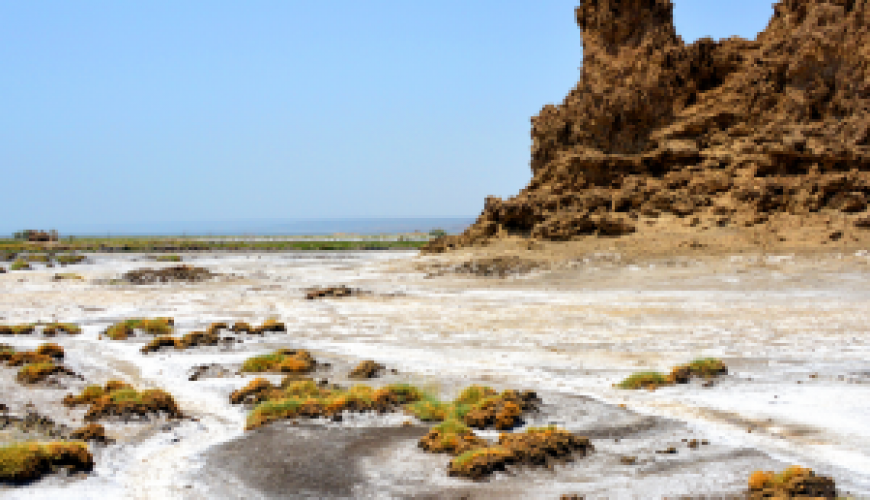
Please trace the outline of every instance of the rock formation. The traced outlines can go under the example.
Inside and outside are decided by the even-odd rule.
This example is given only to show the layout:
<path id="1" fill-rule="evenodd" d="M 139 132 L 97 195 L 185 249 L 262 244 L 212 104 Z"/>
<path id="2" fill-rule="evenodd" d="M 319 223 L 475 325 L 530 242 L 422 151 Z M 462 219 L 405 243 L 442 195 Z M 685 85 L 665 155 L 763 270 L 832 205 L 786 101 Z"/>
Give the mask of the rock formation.
<path id="1" fill-rule="evenodd" d="M 477 222 L 459 236 L 444 237 L 428 245 L 429 252 L 470 245 L 509 235 L 561 241 L 592 235 L 617 236 L 636 231 L 638 218 L 666 214 L 745 226 L 764 223 L 773 213 L 787 213 L 802 217 L 819 212 L 847 213 L 859 221 L 870 194 L 870 73 L 870 2 L 866 0 L 780 0 L 766 29 L 753 41 L 734 37 L 718 41 L 706 38 L 686 45 L 674 30 L 671 0 L 582 0 L 575 13 L 583 37 L 583 62 L 580 81 L 559 106 L 547 105 L 532 121 L 531 182 L 517 196 L 504 200 L 490 196 Z"/>

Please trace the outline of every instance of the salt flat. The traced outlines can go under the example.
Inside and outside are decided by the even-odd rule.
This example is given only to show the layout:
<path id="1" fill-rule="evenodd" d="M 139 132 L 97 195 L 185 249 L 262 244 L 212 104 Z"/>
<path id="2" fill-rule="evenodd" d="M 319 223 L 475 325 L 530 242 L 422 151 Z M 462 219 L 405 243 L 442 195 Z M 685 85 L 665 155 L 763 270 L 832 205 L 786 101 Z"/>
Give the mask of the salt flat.
<path id="1" fill-rule="evenodd" d="M 106 428 L 120 443 L 96 451 L 97 469 L 87 480 L 50 477 L 29 486 L 1 490 L 9 498 L 206 498 L 322 496 L 527 498 L 579 493 L 591 498 L 646 498 L 691 494 L 739 495 L 751 471 L 800 464 L 834 477 L 841 491 L 870 496 L 870 343 L 867 336 L 869 290 L 867 253 L 822 256 L 744 255 L 712 258 L 628 260 L 614 256 L 579 259 L 570 265 L 504 279 L 447 274 L 431 277 L 418 266 L 440 258 L 391 251 L 348 253 L 230 254 L 185 256 L 189 263 L 226 275 L 205 283 L 137 286 L 110 284 L 109 280 L 132 268 L 161 266 L 136 255 L 92 255 L 90 263 L 64 269 L 84 276 L 85 282 L 52 282 L 53 268 L 0 275 L 0 324 L 56 320 L 82 324 L 82 336 L 52 338 L 67 350 L 67 365 L 95 384 L 117 377 L 139 386 L 164 388 L 175 396 L 183 410 L 199 419 L 174 425 L 110 423 Z M 446 476 L 447 456 L 429 455 L 416 448 L 414 429 L 425 433 L 424 425 L 400 431 L 404 416 L 354 416 L 340 423 L 273 424 L 268 430 L 243 432 L 245 410 L 228 404 L 228 394 L 253 376 L 187 380 L 191 367 L 205 363 L 233 364 L 278 347 L 303 347 L 334 366 L 318 375 L 343 384 L 348 369 L 361 359 L 373 359 L 399 371 L 383 380 L 407 380 L 451 397 L 470 382 L 538 391 L 545 405 L 529 424 L 554 423 L 590 437 L 597 450 L 588 457 L 548 470 L 521 470 L 478 484 Z M 201 329 L 214 321 L 260 321 L 274 316 L 287 324 L 288 334 L 272 334 L 227 348 L 202 348 L 144 356 L 137 351 L 145 339 L 116 342 L 98 339 L 99 332 L 119 318 L 173 316 L 179 332 Z M 650 391 L 619 390 L 612 386 L 634 371 L 661 370 L 707 355 L 723 359 L 731 373 L 708 388 L 698 382 Z M 0 367 L 0 390 L 11 411 L 22 411 L 28 401 L 60 422 L 80 426 L 81 412 L 68 412 L 58 402 L 69 389 L 27 388 L 14 383 L 14 369 Z M 312 301 L 303 299 L 307 286 L 340 284 L 370 290 L 371 295 Z M 263 474 L 268 469 L 306 474 L 311 488 L 299 491 L 299 481 L 281 485 L 281 474 Z M 37 346 L 45 338 L 7 337 L 1 340 L 21 348 Z M 274 457 L 309 449 L 311 457 L 277 463 Z M 710 445 L 688 449 L 682 439 L 708 439 Z M 331 461 L 347 470 L 340 481 L 334 477 Z M 637 465 L 622 465 L 620 456 L 637 456 Z M 679 449 L 672 456 L 654 453 L 671 445 Z"/>

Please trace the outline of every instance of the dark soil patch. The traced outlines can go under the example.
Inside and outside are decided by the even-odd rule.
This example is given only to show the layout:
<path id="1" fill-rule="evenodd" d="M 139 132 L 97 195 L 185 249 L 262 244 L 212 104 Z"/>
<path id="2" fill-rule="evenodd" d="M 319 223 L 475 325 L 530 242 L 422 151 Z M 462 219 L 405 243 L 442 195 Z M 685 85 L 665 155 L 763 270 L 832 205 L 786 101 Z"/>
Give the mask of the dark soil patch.
<path id="1" fill-rule="evenodd" d="M 365 480 L 356 466 L 361 459 L 376 455 L 382 450 L 393 446 L 402 441 L 416 441 L 425 433 L 425 429 L 417 427 L 349 428 L 328 428 L 299 424 L 291 430 L 282 425 L 272 425 L 247 433 L 243 437 L 215 447 L 209 452 L 205 468 L 209 475 L 231 475 L 248 487 L 268 497 L 285 498 L 292 491 L 292 496 L 300 498 L 320 498 L 353 497 L 354 485 Z M 295 432 L 296 428 L 304 432 Z"/>
<path id="2" fill-rule="evenodd" d="M 370 293 L 359 289 L 355 289 L 342 285 L 334 287 L 315 288 L 309 289 L 306 294 L 306 300 L 312 300 L 322 298 L 338 298 L 362 295 Z"/>
<path id="3" fill-rule="evenodd" d="M 179 265 L 160 269 L 145 268 L 130 271 L 122 275 L 121 280 L 133 284 L 145 284 L 175 282 L 199 282 L 214 278 L 218 275 L 204 268 L 187 265 Z"/>
<path id="4" fill-rule="evenodd" d="M 517 256 L 501 256 L 497 257 L 473 259 L 451 268 L 444 271 L 456 274 L 467 274 L 484 277 L 495 277 L 502 278 L 513 275 L 525 274 L 537 269 L 542 265 L 538 262 L 521 258 Z"/>
<path id="5" fill-rule="evenodd" d="M 0 430 L 4 430 L 13 428 L 26 433 L 30 433 L 53 438 L 69 438 L 73 429 L 65 425 L 56 423 L 53 419 L 35 412 L 28 412 L 23 416 L 6 414 L 0 415 Z"/>
<path id="6" fill-rule="evenodd" d="M 229 369 L 219 364 L 213 363 L 205 364 L 194 366 L 188 379 L 190 381 L 195 381 L 206 378 L 222 378 L 236 376 L 238 372 Z"/>

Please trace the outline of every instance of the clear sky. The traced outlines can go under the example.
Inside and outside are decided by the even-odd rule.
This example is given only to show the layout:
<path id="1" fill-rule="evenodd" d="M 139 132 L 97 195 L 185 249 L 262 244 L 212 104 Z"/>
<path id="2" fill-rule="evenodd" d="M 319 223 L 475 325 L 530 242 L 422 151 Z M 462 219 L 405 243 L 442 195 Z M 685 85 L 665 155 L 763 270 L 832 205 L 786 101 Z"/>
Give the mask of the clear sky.
<path id="1" fill-rule="evenodd" d="M 81 224 L 312 218 L 477 216 L 488 193 L 505 197 L 517 193 L 529 181 L 529 120 L 544 104 L 560 102 L 578 79 L 582 54 L 573 12 L 578 0 L 376 0 L 184 1 L 0 0 L 0 181 L 4 186 L 0 234 L 24 228 L 60 228 Z M 686 43 L 703 36 L 754 38 L 773 14 L 770 0 L 675 0 L 675 25 Z"/>

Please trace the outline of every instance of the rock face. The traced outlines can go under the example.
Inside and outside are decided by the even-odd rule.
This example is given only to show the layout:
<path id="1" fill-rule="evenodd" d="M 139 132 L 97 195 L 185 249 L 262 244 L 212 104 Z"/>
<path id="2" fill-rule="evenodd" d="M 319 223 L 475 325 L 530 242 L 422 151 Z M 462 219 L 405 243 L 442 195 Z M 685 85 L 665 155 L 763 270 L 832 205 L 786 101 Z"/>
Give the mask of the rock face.
<path id="1" fill-rule="evenodd" d="M 734 37 L 716 42 L 705 38 L 686 46 L 674 30 L 671 0 L 582 0 L 575 13 L 583 36 L 583 63 L 580 81 L 559 106 L 547 105 L 532 121 L 532 181 L 517 196 L 504 200 L 490 196 L 478 221 L 460 236 L 444 237 L 428 245 L 429 252 L 476 244 L 509 234 L 549 240 L 571 240 L 589 235 L 616 236 L 634 232 L 638 216 L 670 215 L 717 217 L 720 224 L 750 225 L 765 222 L 769 213 L 786 212 L 800 216 L 819 211 L 866 212 L 870 186 L 870 73 L 870 3 L 866 0 L 780 0 L 766 29 L 753 41 Z"/>

